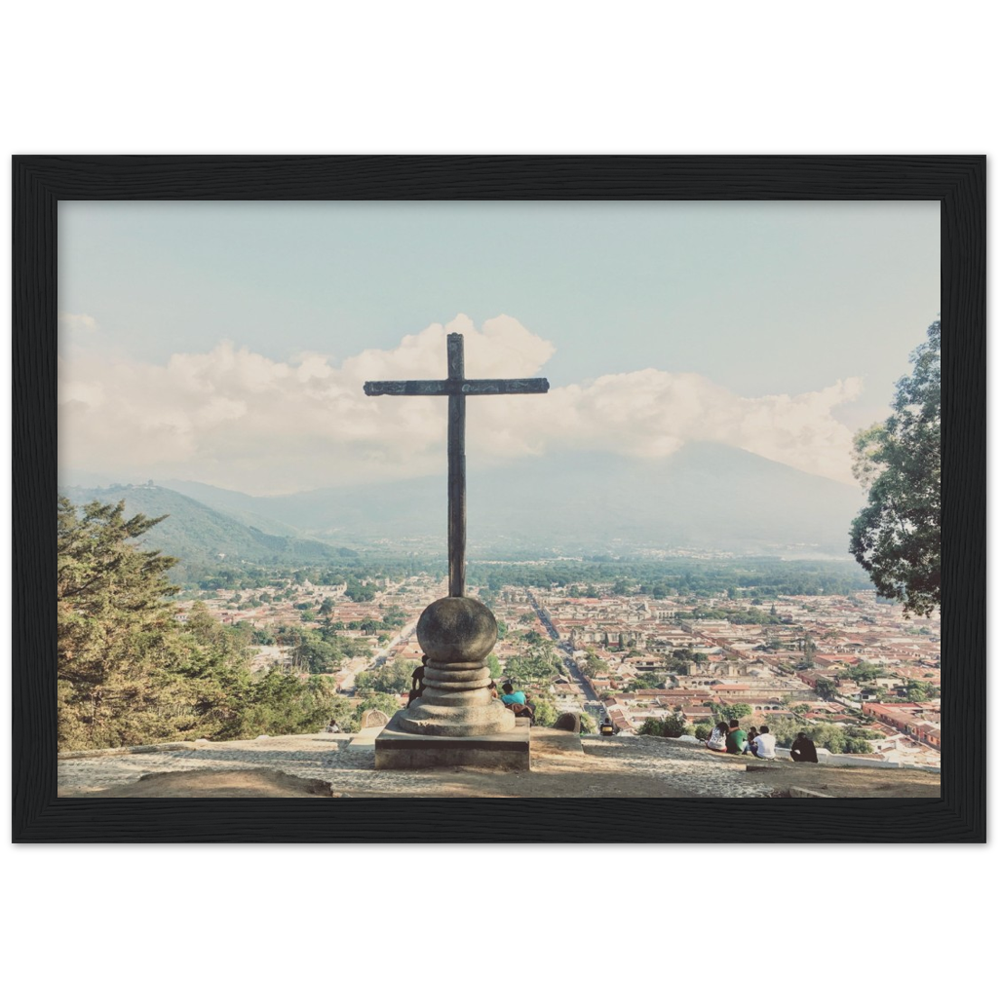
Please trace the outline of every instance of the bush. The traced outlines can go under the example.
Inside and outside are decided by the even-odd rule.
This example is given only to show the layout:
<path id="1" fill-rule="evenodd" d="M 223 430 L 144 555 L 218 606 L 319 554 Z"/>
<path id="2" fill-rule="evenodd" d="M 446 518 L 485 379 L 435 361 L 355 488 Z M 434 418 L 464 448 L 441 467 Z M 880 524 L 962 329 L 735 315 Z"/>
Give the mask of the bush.
<path id="1" fill-rule="evenodd" d="M 646 719 L 639 731 L 641 735 L 650 735 L 662 737 L 676 738 L 681 736 L 690 734 L 690 727 L 686 726 L 680 713 L 676 712 L 674 714 L 662 719 Z"/>
<path id="2" fill-rule="evenodd" d="M 547 699 L 537 698 L 532 699 L 535 705 L 535 723 L 540 726 L 551 727 L 555 722 L 558 716 L 553 703 Z"/>
<path id="3" fill-rule="evenodd" d="M 673 715 L 662 720 L 663 736 L 676 738 L 690 733 L 689 727 L 685 725 L 683 718 L 680 714 L 675 712 Z"/>

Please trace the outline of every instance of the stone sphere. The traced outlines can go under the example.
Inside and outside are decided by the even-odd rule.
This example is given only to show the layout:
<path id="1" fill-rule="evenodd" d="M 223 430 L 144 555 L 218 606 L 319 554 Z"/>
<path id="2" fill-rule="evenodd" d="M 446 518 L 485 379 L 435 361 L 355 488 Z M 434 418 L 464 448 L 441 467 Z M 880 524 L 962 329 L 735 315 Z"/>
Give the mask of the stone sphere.
<path id="1" fill-rule="evenodd" d="M 445 663 L 482 661 L 489 653 L 497 641 L 498 634 L 496 620 L 491 611 L 482 603 L 467 597 L 447 597 L 430 604 L 422 613 L 417 625 L 417 636 L 419 644 L 430 660 Z"/>

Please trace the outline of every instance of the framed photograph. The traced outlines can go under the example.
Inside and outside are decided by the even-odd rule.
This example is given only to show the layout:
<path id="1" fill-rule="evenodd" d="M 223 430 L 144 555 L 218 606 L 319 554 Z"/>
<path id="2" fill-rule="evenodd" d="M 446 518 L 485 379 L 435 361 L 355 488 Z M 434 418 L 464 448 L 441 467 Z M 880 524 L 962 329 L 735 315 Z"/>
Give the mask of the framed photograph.
<path id="1" fill-rule="evenodd" d="M 23 156 L 14 158 L 14 488 L 13 839 L 18 842 L 984 842 L 985 831 L 985 688 L 985 157 L 974 156 Z"/>

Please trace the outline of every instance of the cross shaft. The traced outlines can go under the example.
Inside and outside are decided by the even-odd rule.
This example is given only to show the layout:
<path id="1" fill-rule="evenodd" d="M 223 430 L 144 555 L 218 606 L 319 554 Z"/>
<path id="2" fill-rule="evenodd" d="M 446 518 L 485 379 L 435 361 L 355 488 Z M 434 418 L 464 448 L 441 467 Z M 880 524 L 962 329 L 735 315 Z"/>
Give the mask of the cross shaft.
<path id="1" fill-rule="evenodd" d="M 364 383 L 365 394 L 371 396 L 385 395 L 408 396 L 449 396 L 448 427 L 448 513 L 449 597 L 463 597 L 465 589 L 466 505 L 465 400 L 468 395 L 495 395 L 548 392 L 548 380 L 544 378 L 512 379 L 466 379 L 464 369 L 464 343 L 462 334 L 452 333 L 447 336 L 448 378 L 444 380 L 371 381 Z"/>

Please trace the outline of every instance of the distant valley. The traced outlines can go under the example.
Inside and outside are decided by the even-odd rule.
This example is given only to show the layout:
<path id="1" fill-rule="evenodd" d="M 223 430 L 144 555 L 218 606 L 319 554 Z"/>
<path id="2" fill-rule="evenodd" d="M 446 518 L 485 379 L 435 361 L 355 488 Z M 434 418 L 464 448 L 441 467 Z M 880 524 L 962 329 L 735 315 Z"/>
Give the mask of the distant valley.
<path id="1" fill-rule="evenodd" d="M 638 460 L 596 453 L 572 453 L 484 470 L 469 470 L 468 525 L 469 556 L 619 554 L 676 550 L 762 555 L 847 557 L 847 531 L 864 498 L 860 489 L 809 475 L 730 446 L 691 444 L 666 460 Z M 128 511 L 171 516 L 150 533 L 150 544 L 183 558 L 297 559 L 315 561 L 371 546 L 423 552 L 443 551 L 446 544 L 446 483 L 443 474 L 418 479 L 365 486 L 343 486 L 273 497 L 253 496 L 200 483 L 172 480 L 147 485 L 62 488 L 76 504 L 94 498 L 106 503 L 125 497 Z"/>

